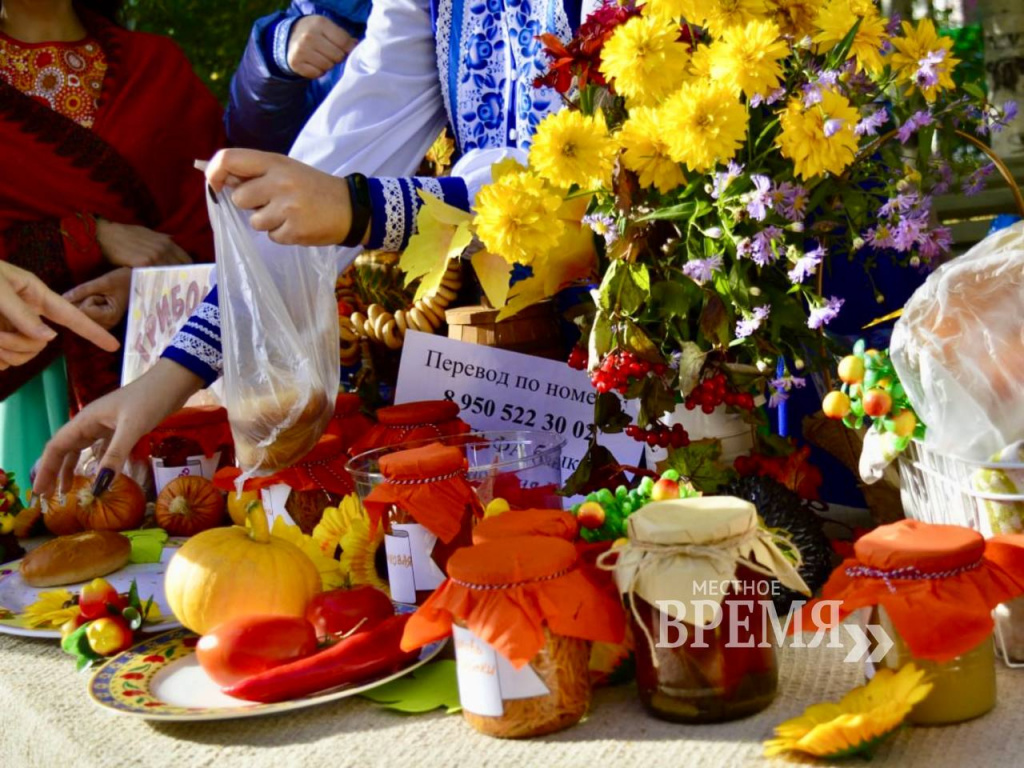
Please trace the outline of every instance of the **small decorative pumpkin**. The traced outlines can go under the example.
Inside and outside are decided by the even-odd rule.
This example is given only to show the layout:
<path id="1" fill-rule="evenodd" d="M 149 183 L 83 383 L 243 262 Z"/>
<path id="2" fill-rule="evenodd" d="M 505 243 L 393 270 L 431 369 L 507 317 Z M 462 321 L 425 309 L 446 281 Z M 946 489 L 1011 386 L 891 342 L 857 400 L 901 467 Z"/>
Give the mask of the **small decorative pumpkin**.
<path id="1" fill-rule="evenodd" d="M 227 493 L 226 505 L 228 513 L 233 523 L 236 525 L 244 527 L 246 525 L 247 511 L 251 502 L 260 502 L 261 496 L 260 491 L 244 491 L 239 494 L 236 490 L 232 490 Z"/>
<path id="2" fill-rule="evenodd" d="M 174 479 L 163 488 L 156 502 L 155 519 L 158 525 L 166 530 L 169 534 L 177 536 L 191 536 L 219 525 L 223 522 L 225 514 L 225 502 L 223 496 L 211 482 L 200 476 L 183 476 Z"/>
<path id="3" fill-rule="evenodd" d="M 206 634 L 220 624 L 239 617 L 258 615 L 304 616 L 308 604 L 321 589 L 321 579 L 313 562 L 295 545 L 271 535 L 262 504 L 250 501 L 247 512 L 250 531 L 238 526 L 215 528 L 200 533 L 188 540 L 171 559 L 165 577 L 165 592 L 168 604 L 175 617 L 187 628 L 201 635 Z"/>
<path id="4" fill-rule="evenodd" d="M 91 479 L 80 476 L 75 476 L 70 490 L 62 494 L 56 493 L 42 500 L 41 504 L 44 525 L 51 533 L 58 536 L 69 535 L 81 532 L 83 527 L 77 516 L 78 493 L 91 485 Z"/>
<path id="5" fill-rule="evenodd" d="M 136 482 L 124 474 L 117 474 L 108 488 L 99 495 L 93 496 L 91 480 L 84 478 L 85 484 L 76 492 L 77 504 L 77 517 L 81 526 L 88 530 L 107 530 L 118 531 L 129 530 L 139 527 L 144 519 L 146 502 L 144 492 Z"/>

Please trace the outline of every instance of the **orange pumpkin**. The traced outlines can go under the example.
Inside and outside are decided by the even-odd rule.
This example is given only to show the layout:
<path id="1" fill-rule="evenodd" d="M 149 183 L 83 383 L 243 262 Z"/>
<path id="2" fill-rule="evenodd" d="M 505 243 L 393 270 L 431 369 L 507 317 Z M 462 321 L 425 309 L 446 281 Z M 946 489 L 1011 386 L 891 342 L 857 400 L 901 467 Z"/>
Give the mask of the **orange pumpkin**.
<path id="1" fill-rule="evenodd" d="M 117 474 L 105 492 L 97 496 L 93 495 L 90 480 L 83 478 L 87 484 L 77 492 L 77 517 L 80 525 L 89 530 L 105 530 L 122 531 L 136 528 L 142 523 L 145 513 L 145 496 L 140 486 L 132 479 L 122 474 Z"/>
<path id="2" fill-rule="evenodd" d="M 82 531 L 83 527 L 77 516 L 78 493 L 82 490 L 88 488 L 92 481 L 87 477 L 76 476 L 73 481 L 71 489 L 62 495 L 54 494 L 42 500 L 43 521 L 46 528 L 55 535 L 60 536 L 74 534 Z"/>
<path id="3" fill-rule="evenodd" d="M 173 536 L 190 536 L 219 525 L 223 522 L 225 514 L 225 501 L 223 495 L 210 481 L 198 476 L 182 476 L 173 480 L 165 486 L 157 499 L 155 517 L 157 524 Z"/>

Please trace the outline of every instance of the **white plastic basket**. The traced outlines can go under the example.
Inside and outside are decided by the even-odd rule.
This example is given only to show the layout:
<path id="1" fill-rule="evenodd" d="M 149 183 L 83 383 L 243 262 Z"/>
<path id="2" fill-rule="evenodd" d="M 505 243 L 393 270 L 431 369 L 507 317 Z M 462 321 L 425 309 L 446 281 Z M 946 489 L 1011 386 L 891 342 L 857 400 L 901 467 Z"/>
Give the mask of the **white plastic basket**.
<path id="1" fill-rule="evenodd" d="M 902 504 L 907 517 L 931 523 L 958 525 L 975 529 L 987 538 L 995 533 L 1022 532 L 1018 530 L 1007 530 L 1007 517 L 1024 526 L 1024 493 L 999 493 L 986 489 L 993 484 L 984 481 L 987 473 L 998 472 L 1024 479 L 1024 462 L 1006 462 L 1000 463 L 971 461 L 936 451 L 915 440 L 899 459 L 899 468 Z M 1007 665 L 1016 668 L 1024 667 L 1024 600 L 1019 599 L 1000 606 L 995 613 L 997 646 Z"/>

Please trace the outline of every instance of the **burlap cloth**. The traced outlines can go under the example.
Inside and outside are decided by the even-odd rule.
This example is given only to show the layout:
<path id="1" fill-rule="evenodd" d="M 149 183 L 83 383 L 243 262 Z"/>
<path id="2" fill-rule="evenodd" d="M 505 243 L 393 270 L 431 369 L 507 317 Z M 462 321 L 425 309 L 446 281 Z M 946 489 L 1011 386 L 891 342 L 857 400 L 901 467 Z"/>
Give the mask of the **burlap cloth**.
<path id="1" fill-rule="evenodd" d="M 364 699 L 350 699 L 273 717 L 202 723 L 152 724 L 100 709 L 87 698 L 85 677 L 75 673 L 73 660 L 60 652 L 54 641 L 36 641 L 4 636 L 0 638 L 0 767 L 11 768 L 30 766 L 89 768 L 210 767 L 281 768 L 411 767 L 620 768 L 778 766 L 792 763 L 761 758 L 761 744 L 776 723 L 798 714 L 808 703 L 837 698 L 861 681 L 861 665 L 841 663 L 845 652 L 827 648 L 782 650 L 780 696 L 768 710 L 747 720 L 713 726 L 679 726 L 645 717 L 630 685 L 597 692 L 589 719 L 568 731 L 532 741 L 499 741 L 475 734 L 458 715 L 435 714 L 407 716 L 379 709 Z M 1024 748 L 1024 671 L 1000 668 L 998 709 L 979 720 L 959 726 L 904 730 L 879 750 L 870 766 L 1019 766 Z"/>

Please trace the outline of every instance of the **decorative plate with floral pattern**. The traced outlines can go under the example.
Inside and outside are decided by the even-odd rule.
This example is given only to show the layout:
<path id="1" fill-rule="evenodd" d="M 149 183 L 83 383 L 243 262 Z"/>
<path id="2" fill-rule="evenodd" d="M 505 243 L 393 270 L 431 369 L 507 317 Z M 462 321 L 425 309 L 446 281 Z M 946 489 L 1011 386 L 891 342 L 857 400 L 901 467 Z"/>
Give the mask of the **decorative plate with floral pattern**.
<path id="1" fill-rule="evenodd" d="M 194 650 L 199 637 L 185 628 L 180 628 L 145 641 L 112 659 L 97 671 L 89 684 L 89 694 L 96 704 L 119 713 L 152 720 L 175 721 L 219 720 L 275 714 L 316 705 L 356 695 L 402 676 L 432 659 L 446 645 L 444 640 L 425 646 L 417 659 L 398 672 L 360 684 L 343 686 L 296 700 L 266 704 L 260 704 L 233 698 L 224 694 L 199 665 Z"/>

